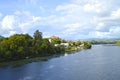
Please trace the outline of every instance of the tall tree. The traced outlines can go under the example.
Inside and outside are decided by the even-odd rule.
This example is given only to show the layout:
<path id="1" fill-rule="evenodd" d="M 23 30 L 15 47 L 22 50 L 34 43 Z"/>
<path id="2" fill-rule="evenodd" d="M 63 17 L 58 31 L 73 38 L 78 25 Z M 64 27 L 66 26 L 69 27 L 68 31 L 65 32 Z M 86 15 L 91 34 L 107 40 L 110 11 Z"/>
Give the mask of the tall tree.
<path id="1" fill-rule="evenodd" d="M 42 32 L 39 32 L 39 30 L 36 30 L 34 34 L 35 35 L 33 35 L 35 40 L 42 40 Z"/>
<path id="2" fill-rule="evenodd" d="M 35 54 L 39 54 L 43 51 L 41 51 L 42 39 L 42 32 L 41 32 L 38 30 L 36 30 L 33 36 L 34 36 L 33 44 L 34 48 L 34 52 Z"/>

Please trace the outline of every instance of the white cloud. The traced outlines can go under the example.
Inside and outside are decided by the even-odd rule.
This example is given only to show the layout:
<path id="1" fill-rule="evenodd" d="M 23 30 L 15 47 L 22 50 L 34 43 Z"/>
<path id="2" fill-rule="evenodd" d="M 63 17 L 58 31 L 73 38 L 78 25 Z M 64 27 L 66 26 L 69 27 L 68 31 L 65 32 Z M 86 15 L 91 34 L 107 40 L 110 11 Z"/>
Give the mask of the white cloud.
<path id="1" fill-rule="evenodd" d="M 99 37 L 100 38 L 109 38 L 109 34 L 111 33 L 107 32 L 101 32 L 97 31 L 95 32 L 97 39 Z M 105 36 L 106 36 L 107 37 L 105 37 Z"/>
<path id="2" fill-rule="evenodd" d="M 38 29 L 42 31 L 45 37 L 46 36 L 55 35 L 59 36 L 63 38 L 71 38 L 72 35 L 72 39 L 88 38 L 92 37 L 93 38 L 106 38 L 106 37 L 110 38 L 115 36 L 116 37 L 118 36 L 120 29 L 120 9 L 118 3 L 120 3 L 120 1 L 114 0 L 74 0 L 68 3 L 62 4 L 60 4 L 53 8 L 55 9 L 49 9 L 52 10 L 52 11 L 48 13 L 47 14 L 50 14 L 47 16 L 43 15 L 33 16 L 35 15 L 29 12 L 30 11 L 26 11 L 20 12 L 22 11 L 17 11 L 11 15 L 7 15 L 1 18 L 0 25 L 1 26 L 0 29 L 2 30 L 0 33 L 1 34 L 10 35 L 14 33 L 30 33 L 30 34 L 34 32 L 34 30 Z M 39 9 L 40 10 L 46 14 L 47 13 L 44 11 L 46 11 L 43 6 L 40 6 Z M 27 0 L 35 4 L 34 1 L 35 0 Z M 36 3 L 36 0 L 35 1 Z M 5 31 L 7 32 L 4 32 Z"/>
<path id="3" fill-rule="evenodd" d="M 65 28 L 64 33 L 71 34 L 73 34 L 78 33 L 76 32 L 82 28 L 81 24 L 77 23 L 73 23 L 75 24 L 69 24 L 65 25 Z"/>
<path id="4" fill-rule="evenodd" d="M 0 20 L 2 18 L 3 14 L 1 12 L 0 15 Z"/>
<path id="5" fill-rule="evenodd" d="M 120 8 L 118 8 L 118 9 L 111 12 L 109 16 L 102 17 L 98 18 L 100 22 L 101 21 L 109 22 L 112 21 L 119 21 L 120 19 Z"/>
<path id="6" fill-rule="evenodd" d="M 65 5 L 59 5 L 56 7 L 56 11 L 71 11 L 75 9 L 76 8 L 77 8 L 81 7 L 75 4 L 67 4 Z"/>
<path id="7" fill-rule="evenodd" d="M 120 34 L 120 27 L 114 27 L 116 28 L 111 28 L 110 31 L 111 33 L 116 34 Z"/>
<path id="8" fill-rule="evenodd" d="M 2 31 L 0 33 L 4 36 L 9 36 L 15 33 L 26 33 L 30 32 L 30 29 L 31 31 L 34 27 L 35 26 L 37 25 L 40 20 L 40 17 L 37 17 L 33 16 L 28 12 L 20 12 L 18 11 L 16 12 L 12 15 L 8 15 L 4 16 L 2 20 L 1 19 L 1 23 L 0 26 L 1 24 L 1 29 Z"/>
<path id="9" fill-rule="evenodd" d="M 14 24 L 15 21 L 14 16 L 7 16 L 9 15 L 5 16 L 1 23 L 3 23 L 0 25 L 2 25 L 1 29 L 6 30 L 13 30 Z"/>
<path id="10" fill-rule="evenodd" d="M 12 35 L 18 32 L 15 31 L 11 31 L 10 30 L 9 35 Z M 7 36 L 7 35 L 6 34 L 6 36 Z"/>
<path id="11" fill-rule="evenodd" d="M 104 8 L 102 4 L 98 3 L 96 4 L 88 4 L 84 5 L 84 10 L 87 12 L 93 12 L 100 13 Z"/>
<path id="12" fill-rule="evenodd" d="M 111 15 L 111 19 L 116 20 L 116 19 L 120 19 L 120 8 L 115 11 L 112 11 Z"/>
<path id="13" fill-rule="evenodd" d="M 104 23 L 101 22 L 97 24 L 95 29 L 98 30 L 104 29 L 105 27 Z"/>

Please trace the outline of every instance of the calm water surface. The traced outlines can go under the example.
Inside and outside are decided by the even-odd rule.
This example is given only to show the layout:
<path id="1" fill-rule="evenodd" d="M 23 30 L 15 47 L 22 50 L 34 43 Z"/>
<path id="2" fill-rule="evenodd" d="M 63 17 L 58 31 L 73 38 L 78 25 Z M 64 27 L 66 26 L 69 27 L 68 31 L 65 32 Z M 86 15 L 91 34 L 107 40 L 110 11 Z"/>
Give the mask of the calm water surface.
<path id="1" fill-rule="evenodd" d="M 120 80 L 120 47 L 116 46 L 110 46 L 96 45 L 91 48 L 93 49 L 81 51 L 74 54 L 67 55 L 56 58 L 53 58 L 47 61 L 34 62 L 17 67 L 6 67 L 0 68 L 0 80 Z"/>

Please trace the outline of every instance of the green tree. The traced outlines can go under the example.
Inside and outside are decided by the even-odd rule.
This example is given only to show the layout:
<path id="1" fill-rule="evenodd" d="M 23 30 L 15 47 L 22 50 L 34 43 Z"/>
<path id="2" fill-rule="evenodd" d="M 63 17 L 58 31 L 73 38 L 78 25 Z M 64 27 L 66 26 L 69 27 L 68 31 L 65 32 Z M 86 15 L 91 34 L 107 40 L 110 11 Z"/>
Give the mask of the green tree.
<path id="1" fill-rule="evenodd" d="M 35 35 L 33 35 L 35 40 L 42 40 L 42 32 L 39 32 L 39 30 L 36 30 L 34 34 Z"/>
<path id="2" fill-rule="evenodd" d="M 75 44 L 75 46 L 77 46 L 81 45 L 81 41 L 76 41 Z"/>
<path id="3" fill-rule="evenodd" d="M 33 49 L 35 54 L 39 54 L 42 53 L 41 44 L 42 46 L 42 32 L 39 32 L 39 30 L 36 30 L 33 36 L 34 36 L 33 44 L 34 48 L 35 49 Z"/>
<path id="4" fill-rule="evenodd" d="M 55 44 L 60 44 L 61 43 L 61 39 L 59 37 L 53 36 L 51 38 L 53 46 Z"/>
<path id="5" fill-rule="evenodd" d="M 120 40 L 118 40 L 117 43 L 118 46 L 120 46 Z"/>
<path id="6" fill-rule="evenodd" d="M 1 40 L 0 43 L 0 61 L 6 61 L 10 59 L 11 59 L 11 52 L 9 48 L 10 44 L 9 43 L 8 38 L 5 38 Z"/>
<path id="7" fill-rule="evenodd" d="M 91 43 L 89 42 L 83 42 L 85 50 L 86 49 L 90 49 L 91 47 Z"/>
<path id="8" fill-rule="evenodd" d="M 43 55 L 50 54 L 53 52 L 51 51 L 52 47 L 48 39 L 46 38 L 44 39 L 43 39 L 41 47 Z"/>

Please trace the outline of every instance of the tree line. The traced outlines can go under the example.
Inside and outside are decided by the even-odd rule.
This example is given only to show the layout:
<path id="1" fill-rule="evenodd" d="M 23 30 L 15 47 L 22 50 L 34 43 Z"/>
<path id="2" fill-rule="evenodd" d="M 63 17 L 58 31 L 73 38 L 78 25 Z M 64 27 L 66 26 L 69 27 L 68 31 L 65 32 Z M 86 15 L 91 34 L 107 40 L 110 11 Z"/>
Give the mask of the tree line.
<path id="1" fill-rule="evenodd" d="M 90 42 L 93 44 L 116 44 L 117 40 L 91 40 Z"/>
<path id="2" fill-rule="evenodd" d="M 65 53 L 65 52 L 68 47 L 69 46 L 65 47 L 64 45 L 59 45 L 62 43 L 66 43 L 69 41 L 66 41 L 66 40 L 54 37 L 49 40 L 49 38 L 43 38 L 42 36 L 42 32 L 41 32 L 38 30 L 37 29 L 34 33 L 33 37 L 32 37 L 28 34 L 15 34 L 7 38 L 1 38 L 0 41 L 0 62 L 4 61 L 8 61 L 17 60 L 29 58 L 35 57 L 50 56 L 48 55 L 60 54 Z M 83 42 L 85 43 L 85 47 L 88 48 L 90 48 L 91 45 L 87 43 Z M 77 43 L 75 44 L 73 41 L 73 45 L 74 43 L 76 47 L 79 44 L 80 46 L 81 42 L 79 43 Z M 56 46 L 54 45 L 59 44 L 58 46 Z M 69 44 L 70 46 L 70 43 Z"/>

